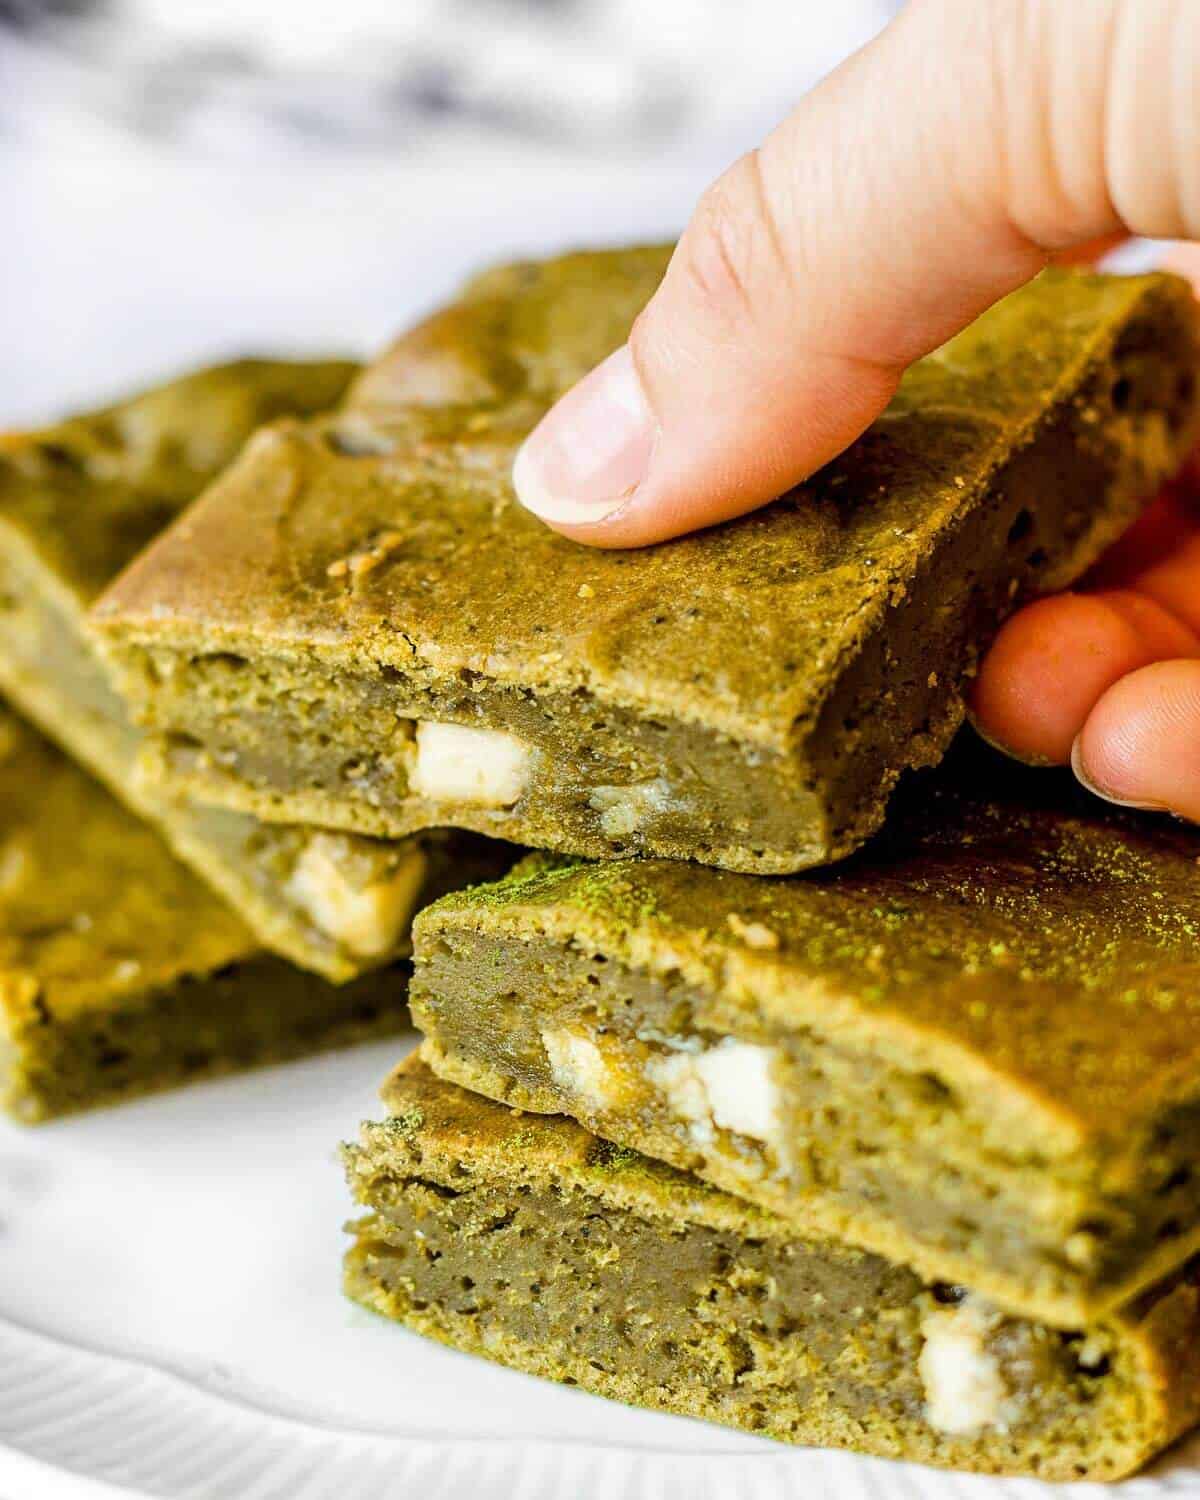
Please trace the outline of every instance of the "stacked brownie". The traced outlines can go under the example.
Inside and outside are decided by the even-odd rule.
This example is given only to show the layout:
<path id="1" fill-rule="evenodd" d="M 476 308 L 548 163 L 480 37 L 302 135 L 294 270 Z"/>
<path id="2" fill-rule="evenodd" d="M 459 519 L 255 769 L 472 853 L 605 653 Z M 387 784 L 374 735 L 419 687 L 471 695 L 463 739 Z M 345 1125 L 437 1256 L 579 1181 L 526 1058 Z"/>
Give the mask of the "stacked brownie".
<path id="1" fill-rule="evenodd" d="M 114 691 L 86 630 L 86 609 L 128 562 L 214 478 L 260 425 L 286 415 L 309 416 L 337 402 L 357 368 L 348 363 L 245 360 L 196 373 L 54 427 L 0 437 L 0 692 L 97 780 L 85 774 L 6 710 L 0 723 L 0 1103 L 26 1122 L 115 1101 L 169 1085 L 404 1029 L 411 914 L 422 901 L 504 867 L 483 839 L 432 832 L 393 844 L 305 828 L 279 826 L 179 797 L 139 775 L 141 738 Z"/>
<path id="2" fill-rule="evenodd" d="M 1108 1479 L 1133 1470 L 1200 1417 L 1200 988 L 1197 837 L 1084 804 L 1054 775 L 1013 771 L 964 747 L 941 761 L 963 716 L 963 685 L 999 622 L 1028 595 L 1076 579 L 1178 465 L 1197 435 L 1197 330 L 1189 292 L 1174 280 L 1048 273 L 908 372 L 890 409 L 842 459 L 761 513 L 648 551 L 592 552 L 549 533 L 517 506 L 509 478 L 515 448 L 557 396 L 623 340 L 666 263 L 654 248 L 515 266 L 482 277 L 366 372 L 332 415 L 275 422 L 104 595 L 91 622 L 140 727 L 139 775 L 148 793 L 321 839 L 402 840 L 453 827 L 537 847 L 498 882 L 444 897 L 416 918 L 412 1004 L 425 1044 L 384 1086 L 387 1111 L 345 1155 L 361 1216 L 346 1266 L 357 1300 L 455 1347 L 615 1397 L 769 1434 L 987 1471 Z"/>

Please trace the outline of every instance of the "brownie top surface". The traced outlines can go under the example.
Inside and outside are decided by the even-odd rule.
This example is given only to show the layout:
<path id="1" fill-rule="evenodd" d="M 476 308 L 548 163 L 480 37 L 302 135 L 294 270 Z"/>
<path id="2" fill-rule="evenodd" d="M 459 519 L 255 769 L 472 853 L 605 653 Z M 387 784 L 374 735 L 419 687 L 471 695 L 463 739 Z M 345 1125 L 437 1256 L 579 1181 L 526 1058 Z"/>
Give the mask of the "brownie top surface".
<path id="1" fill-rule="evenodd" d="M 680 714 L 775 747 L 788 743 L 794 726 L 812 721 L 841 669 L 936 551 L 937 539 L 968 518 L 998 465 L 1032 434 L 1053 398 L 1068 392 L 1131 316 L 1145 312 L 1183 322 L 1193 317 L 1189 293 L 1171 277 L 1112 278 L 1053 271 L 1010 297 L 906 375 L 889 409 L 849 451 L 808 483 L 759 512 L 698 535 L 630 553 L 583 548 L 552 533 L 516 503 L 509 476 L 515 448 L 553 399 L 620 342 L 661 276 L 668 252 L 651 247 L 504 268 L 472 282 L 463 298 L 408 334 L 358 380 L 342 412 L 320 423 L 281 423 L 259 436 L 208 494 L 131 569 L 98 606 L 96 621 L 120 637 L 250 655 L 315 651 L 345 667 L 382 665 L 445 676 L 464 671 L 536 687 L 587 691 L 638 707 Z"/>
<path id="2" fill-rule="evenodd" d="M 104 1008 L 129 995 L 191 975 L 203 975 L 257 952 L 257 945 L 236 917 L 173 857 L 159 837 L 37 733 L 5 709 L 0 709 L 0 1008 L 13 1026 Z"/>
<path id="3" fill-rule="evenodd" d="M 256 427 L 287 414 L 313 414 L 337 403 L 358 367 L 345 361 L 295 362 L 247 359 L 194 372 L 105 408 L 45 428 L 0 435 L 0 524 L 20 533 L 44 565 L 83 608 L 227 465 Z"/>
<path id="4" fill-rule="evenodd" d="M 419 916 L 414 930 L 418 960 L 444 929 L 538 934 L 700 987 L 746 1018 L 795 1028 L 819 1027 L 935 1070 L 951 1087 L 1000 1086 L 1008 1098 L 1023 1098 L 1072 1137 L 1110 1137 L 1197 1093 L 1200 1082 L 1200 832 L 1172 822 L 1100 806 L 1062 773 L 1007 767 L 993 754 L 961 743 L 945 768 L 912 779 L 884 832 L 840 867 L 784 879 L 747 876 L 658 859 L 590 864 L 534 854 L 499 882 L 447 897 Z"/>

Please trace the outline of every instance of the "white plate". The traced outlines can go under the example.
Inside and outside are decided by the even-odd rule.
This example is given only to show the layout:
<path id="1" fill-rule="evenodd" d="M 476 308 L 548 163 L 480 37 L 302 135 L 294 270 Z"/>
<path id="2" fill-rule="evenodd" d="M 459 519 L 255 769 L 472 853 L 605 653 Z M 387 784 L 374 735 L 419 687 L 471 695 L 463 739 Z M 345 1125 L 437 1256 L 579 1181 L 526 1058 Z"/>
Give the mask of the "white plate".
<path id="1" fill-rule="evenodd" d="M 0 1123 L 0 1500 L 494 1500 L 776 1500 L 1014 1499 L 1049 1500 L 1049 1488 L 952 1476 L 840 1454 L 786 1450 L 712 1427 L 625 1408 L 459 1356 L 354 1309 L 339 1295 L 340 1225 L 351 1209 L 334 1150 L 374 1108 L 375 1089 L 399 1052 L 386 1045 L 203 1087 L 30 1132 Z M 38 148 L 0 144 L 7 235 L 0 291 L 0 425 L 36 420 L 188 363 L 247 349 L 374 348 L 484 259 L 665 235 L 684 221 L 697 193 L 732 153 L 707 149 L 658 161 L 516 159 L 506 145 L 484 153 L 472 172 L 454 155 L 284 170 L 279 160 L 216 169 L 97 138 L 98 127 L 75 130 L 34 101 Z M 1200 1443 L 1126 1487 L 1133 1495 L 1200 1491 Z"/>
<path id="2" fill-rule="evenodd" d="M 0 1126 L 0 1444 L 0 1495 L 17 1500 L 117 1494 L 179 1500 L 454 1500 L 511 1496 L 526 1500 L 675 1500 L 760 1500 L 791 1495 L 906 1500 L 910 1497 L 1050 1497 L 1051 1487 L 955 1476 L 841 1454 L 785 1449 L 691 1421 L 638 1411 L 500 1369 L 431 1344 L 351 1306 L 339 1293 L 341 1226 L 351 1209 L 334 1150 L 376 1106 L 375 1090 L 400 1049 L 384 1044 L 222 1082 L 36 1130 Z M 1140 1497 L 1162 1491 L 1200 1493 L 1200 1443 L 1194 1443 L 1127 1488 Z"/>

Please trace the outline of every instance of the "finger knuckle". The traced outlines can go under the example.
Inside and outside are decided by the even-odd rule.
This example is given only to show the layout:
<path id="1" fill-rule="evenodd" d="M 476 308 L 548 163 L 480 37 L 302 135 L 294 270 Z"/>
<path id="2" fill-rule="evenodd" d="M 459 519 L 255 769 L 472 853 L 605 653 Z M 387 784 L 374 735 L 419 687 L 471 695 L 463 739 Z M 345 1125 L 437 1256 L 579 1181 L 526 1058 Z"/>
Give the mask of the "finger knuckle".
<path id="1" fill-rule="evenodd" d="M 773 255 L 772 236 L 763 211 L 761 196 L 754 186 L 755 168 L 750 158 L 744 158 L 704 192 L 681 245 L 683 271 L 695 296 L 709 311 L 724 320 L 740 322 L 755 315 L 765 275 L 769 273 Z"/>

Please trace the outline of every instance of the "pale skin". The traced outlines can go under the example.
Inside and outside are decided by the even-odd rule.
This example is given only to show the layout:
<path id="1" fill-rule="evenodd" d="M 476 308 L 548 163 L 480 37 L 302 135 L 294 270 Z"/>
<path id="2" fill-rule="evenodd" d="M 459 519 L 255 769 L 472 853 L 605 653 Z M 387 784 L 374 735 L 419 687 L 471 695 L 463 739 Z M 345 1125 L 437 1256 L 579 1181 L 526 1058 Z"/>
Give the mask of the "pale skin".
<path id="1" fill-rule="evenodd" d="M 814 471 L 852 441 L 888 403 L 903 370 L 1058 256 L 1085 258 L 1095 243 L 1130 234 L 1180 241 L 1200 240 L 1200 0 L 912 0 L 896 21 L 809 95 L 757 150 L 735 163 L 701 198 L 662 283 L 625 345 L 565 396 L 528 440 L 513 471 L 521 501 L 558 531 L 593 546 L 630 547 L 659 541 L 755 509 Z M 1200 819 L 1200 477 L 1183 476 L 1077 591 L 1034 602 L 1003 628 L 974 683 L 972 711 L 981 733 L 1020 758 L 1067 765 L 1098 795 Z M 1165 258 L 1200 286 L 1200 247 L 1181 245 Z"/>

